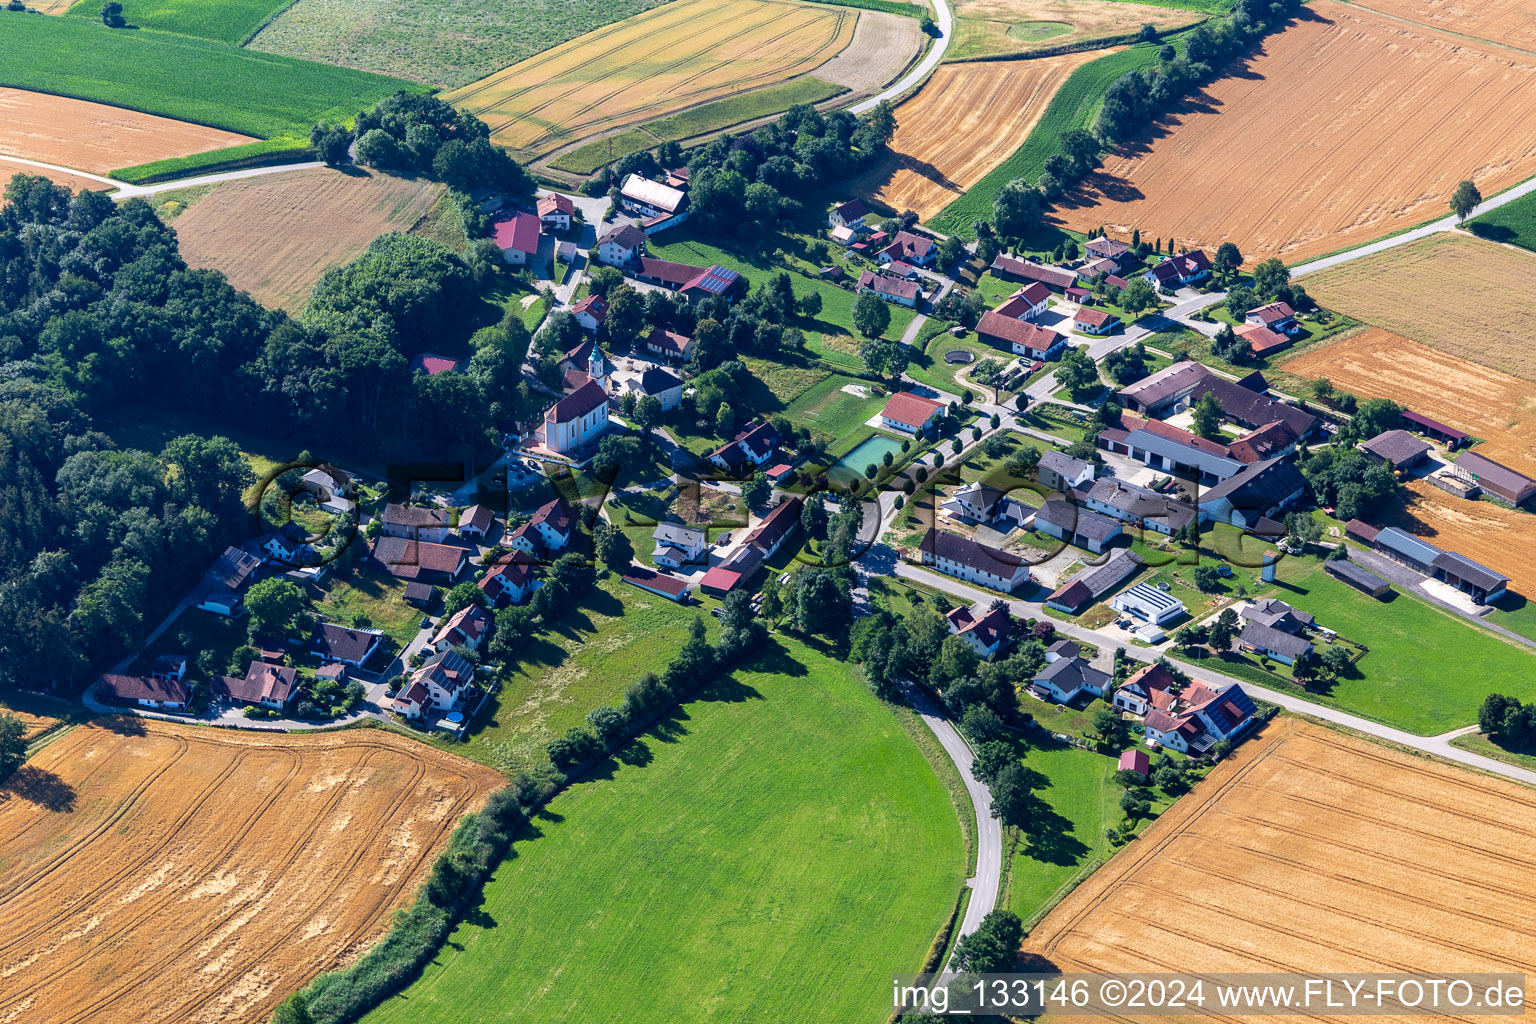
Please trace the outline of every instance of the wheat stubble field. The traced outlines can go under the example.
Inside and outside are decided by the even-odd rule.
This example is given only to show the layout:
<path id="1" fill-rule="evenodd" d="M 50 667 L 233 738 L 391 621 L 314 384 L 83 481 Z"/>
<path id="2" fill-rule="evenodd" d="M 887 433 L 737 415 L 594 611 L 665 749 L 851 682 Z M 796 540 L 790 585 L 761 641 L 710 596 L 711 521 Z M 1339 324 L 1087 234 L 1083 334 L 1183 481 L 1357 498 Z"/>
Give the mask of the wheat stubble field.
<path id="1" fill-rule="evenodd" d="M 5 1024 L 140 1024 L 144 1022 L 264 1023 L 277 1002 L 318 973 L 352 957 L 384 931 L 391 911 L 410 897 L 459 817 L 477 807 L 502 778 L 493 771 L 385 732 L 352 731 L 316 736 L 256 735 L 130 719 L 107 725 L 82 725 L 45 748 L 0 789 L 0 1016 Z"/>
<path id="2" fill-rule="evenodd" d="M 850 183 L 851 193 L 871 196 L 896 210 L 914 209 L 925 220 L 940 211 L 1010 155 L 1029 134 L 1059 88 L 1074 69 L 1115 50 L 1100 50 L 1034 59 L 941 65 L 920 91 L 896 109 L 897 128 L 891 144 L 892 155 L 876 163 L 875 167 Z"/>
<path id="3" fill-rule="evenodd" d="M 1507 781 L 1482 777 L 1291 719 L 1276 719 L 1137 839 L 1066 898 L 1029 936 L 1024 952 L 1042 955 L 1063 971 L 1144 972 L 1536 972 L 1536 893 L 1529 866 L 1536 858 L 1536 792 Z"/>
<path id="4" fill-rule="evenodd" d="M 1536 55 L 1451 36 L 1332 0 L 1315 0 L 1288 29 L 1265 39 L 1263 51 L 1240 71 L 1210 84 L 1197 102 L 1169 116 L 1147 137 L 1140 137 L 1113 153 L 1069 200 L 1058 205 L 1057 219 L 1079 231 L 1103 224 L 1116 234 L 1173 235 L 1182 243 L 1209 247 L 1234 240 L 1250 262 L 1277 255 L 1289 263 L 1356 245 L 1446 214 L 1446 198 L 1460 179 L 1471 178 L 1487 196 L 1536 174 L 1536 139 L 1527 128 L 1536 118 Z"/>

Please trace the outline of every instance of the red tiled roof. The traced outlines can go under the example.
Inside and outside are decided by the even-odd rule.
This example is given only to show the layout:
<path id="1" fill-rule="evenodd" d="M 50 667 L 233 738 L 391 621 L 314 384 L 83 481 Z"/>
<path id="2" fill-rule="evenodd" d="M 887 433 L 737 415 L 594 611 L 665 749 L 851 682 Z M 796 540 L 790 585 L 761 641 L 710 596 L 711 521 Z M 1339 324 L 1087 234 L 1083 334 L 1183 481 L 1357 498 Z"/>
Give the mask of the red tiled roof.
<path id="1" fill-rule="evenodd" d="M 942 412 L 944 408 L 942 404 L 909 392 L 901 392 L 891 396 L 882 411 L 881 416 L 917 429 L 924 426 L 936 412 Z"/>
<path id="2" fill-rule="evenodd" d="M 520 211 L 496 222 L 493 231 L 494 241 L 503 249 L 514 249 L 529 254 L 537 254 L 541 225 L 538 217 L 524 211 Z"/>
<path id="3" fill-rule="evenodd" d="M 681 355 L 685 352 L 692 339 L 684 335 L 664 329 L 652 327 L 642 339 L 643 343 L 648 346 Z"/>
<path id="4" fill-rule="evenodd" d="M 708 570 L 700 580 L 700 588 L 727 593 L 740 583 L 741 579 L 740 573 L 717 566 Z"/>
<path id="5" fill-rule="evenodd" d="M 1228 447 L 1233 457 L 1246 464 L 1271 459 L 1294 444 L 1298 439 L 1293 431 L 1284 421 L 1276 420 L 1261 426 L 1244 436 L 1232 442 Z"/>
<path id="6" fill-rule="evenodd" d="M 434 646 L 444 640 L 471 645 L 477 643 L 487 630 L 490 624 L 490 616 L 476 604 L 471 603 L 462 608 L 452 616 L 441 623 L 431 642 Z"/>
<path id="7" fill-rule="evenodd" d="M 1049 595 L 1046 599 L 1047 603 L 1054 603 L 1070 609 L 1074 609 L 1091 600 L 1093 596 L 1092 590 L 1080 579 L 1074 579 Z"/>
<path id="8" fill-rule="evenodd" d="M 917 282 L 906 280 L 886 274 L 878 274 L 867 270 L 861 273 L 857 286 L 860 289 L 869 288 L 878 294 L 915 299 L 919 293 L 920 287 Z"/>
<path id="9" fill-rule="evenodd" d="M 1100 310 L 1082 307 L 1074 315 L 1074 322 L 1084 324 L 1093 327 L 1101 327 L 1113 321 L 1119 320 L 1117 316 Z"/>
<path id="10" fill-rule="evenodd" d="M 1292 339 L 1263 325 L 1250 325 L 1246 324 L 1235 329 L 1234 334 L 1248 342 L 1252 351 L 1257 356 L 1290 344 Z"/>
<path id="11" fill-rule="evenodd" d="M 589 295 L 572 306 L 572 314 L 586 313 L 599 323 L 603 322 L 608 311 L 608 304 L 604 296 Z"/>
<path id="12" fill-rule="evenodd" d="M 746 538 L 746 546 L 754 546 L 765 550 L 778 542 L 799 524 L 800 511 L 803 503 L 800 497 L 788 497 L 766 515 L 760 523 Z"/>
<path id="13" fill-rule="evenodd" d="M 459 366 L 459 361 L 450 357 L 425 353 L 414 355 L 409 367 L 411 372 L 423 372 L 430 376 L 443 372 L 449 372 L 454 370 Z"/>
<path id="14" fill-rule="evenodd" d="M 114 697 L 120 700 L 138 700 L 142 699 L 186 703 L 190 695 L 187 686 L 179 681 L 147 676 L 132 676 L 113 674 L 103 674 L 97 691 L 109 697 Z"/>
<path id="15" fill-rule="evenodd" d="M 1127 750 L 1122 753 L 1118 763 L 1118 770 L 1127 770 L 1134 771 L 1146 776 L 1150 768 L 1150 759 L 1144 751 L 1138 750 Z"/>
<path id="16" fill-rule="evenodd" d="M 579 418 L 606 404 L 609 396 L 596 381 L 589 380 L 574 392 L 553 405 L 544 415 L 547 423 L 563 423 Z"/>
<path id="17" fill-rule="evenodd" d="M 398 578 L 415 579 L 424 570 L 454 575 L 461 569 L 467 554 L 464 548 L 397 537 L 379 537 L 374 544 L 373 557 L 387 571 Z"/>
<path id="18" fill-rule="evenodd" d="M 574 202 L 567 196 L 556 193 L 552 193 L 539 197 L 537 203 L 537 211 L 540 218 L 557 214 L 563 214 L 567 216 L 573 216 L 575 211 Z"/>
<path id="19" fill-rule="evenodd" d="M 570 509 L 562 498 L 557 497 L 546 503 L 536 510 L 527 526 L 536 527 L 541 524 L 545 524 L 557 532 L 563 534 L 568 533 L 571 523 L 571 516 Z"/>
<path id="20" fill-rule="evenodd" d="M 689 584 L 681 578 L 641 567 L 635 567 L 620 578 L 627 583 L 651 591 L 660 591 L 676 600 L 687 593 Z"/>
<path id="21" fill-rule="evenodd" d="M 1225 457 L 1231 455 L 1228 447 L 1222 443 L 1207 439 L 1163 421 L 1153 419 L 1145 422 L 1141 427 L 1145 431 L 1183 444 L 1209 454 Z"/>
<path id="22" fill-rule="evenodd" d="M 1037 351 L 1048 351 L 1060 341 L 1062 336 L 1057 332 L 1033 323 L 1010 318 L 989 310 L 982 316 L 977 328 L 978 336 L 998 338 L 1012 345 L 1021 344 Z"/>
<path id="23" fill-rule="evenodd" d="M 458 527 L 462 530 L 465 526 L 470 526 L 483 532 L 489 529 L 494 521 L 494 514 L 490 508 L 479 504 L 475 504 L 463 510 L 460 515 Z"/>
<path id="24" fill-rule="evenodd" d="M 992 269 L 1031 281 L 1038 281 L 1057 288 L 1064 288 L 1076 284 L 1077 274 L 1073 270 L 1033 263 L 1000 254 L 991 265 Z"/>
<path id="25" fill-rule="evenodd" d="M 291 698 L 298 685 L 298 673 L 294 668 L 258 662 L 250 663 L 245 677 L 217 676 L 211 689 L 214 695 L 240 701 L 259 703 L 264 699 L 273 700 L 286 704 Z"/>

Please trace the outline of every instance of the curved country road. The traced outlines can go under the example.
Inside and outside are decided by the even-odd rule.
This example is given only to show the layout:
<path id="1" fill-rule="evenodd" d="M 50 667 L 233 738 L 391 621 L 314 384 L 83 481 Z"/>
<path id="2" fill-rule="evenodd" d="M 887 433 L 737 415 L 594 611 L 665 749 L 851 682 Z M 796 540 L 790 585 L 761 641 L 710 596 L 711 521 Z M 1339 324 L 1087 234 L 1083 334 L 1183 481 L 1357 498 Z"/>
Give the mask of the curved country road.
<path id="1" fill-rule="evenodd" d="M 872 109 L 882 101 L 895 99 L 923 81 L 932 70 L 938 66 L 947 50 L 952 34 L 952 15 L 946 0 L 933 0 L 935 11 L 935 22 L 939 31 L 939 36 L 927 55 L 913 70 L 894 84 L 878 94 L 848 108 L 850 112 L 857 115 Z"/>

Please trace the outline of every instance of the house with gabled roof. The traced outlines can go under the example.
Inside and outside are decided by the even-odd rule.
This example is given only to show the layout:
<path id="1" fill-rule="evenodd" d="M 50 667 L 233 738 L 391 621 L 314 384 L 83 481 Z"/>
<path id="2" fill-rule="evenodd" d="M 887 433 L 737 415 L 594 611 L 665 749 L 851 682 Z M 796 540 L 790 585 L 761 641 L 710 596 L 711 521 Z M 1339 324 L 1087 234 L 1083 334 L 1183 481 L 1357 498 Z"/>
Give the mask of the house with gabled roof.
<path id="1" fill-rule="evenodd" d="M 1112 703 L 1114 707 L 1139 715 L 1144 715 L 1153 710 L 1171 711 L 1176 701 L 1176 694 L 1182 683 L 1162 661 L 1143 666 L 1134 672 L 1116 689 Z"/>
<path id="2" fill-rule="evenodd" d="M 979 339 L 998 348 L 1035 360 L 1048 361 L 1057 358 L 1067 344 L 1067 338 L 1055 331 L 1031 322 L 1001 315 L 995 310 L 989 310 L 982 315 L 976 329 Z"/>
<path id="3" fill-rule="evenodd" d="M 1145 272 L 1143 276 L 1152 286 L 1175 288 L 1196 282 L 1209 276 L 1212 265 L 1203 250 L 1191 250 L 1169 257 Z"/>
<path id="4" fill-rule="evenodd" d="M 620 204 L 625 210 L 647 217 L 677 214 L 686 203 L 687 195 L 681 190 L 633 173 L 626 177 L 620 188 Z"/>
<path id="5" fill-rule="evenodd" d="M 474 666 L 454 650 L 450 649 L 436 653 L 411 675 L 394 700 L 392 707 L 396 712 L 413 719 L 422 717 L 433 710 L 450 711 L 465 709 L 469 700 L 479 692 L 474 683 Z"/>
<path id="6" fill-rule="evenodd" d="M 1014 620 L 1005 602 L 997 602 L 980 616 L 964 606 L 953 609 L 946 616 L 950 634 L 959 636 L 983 658 L 989 658 L 996 654 L 1009 642 L 1014 626 Z"/>
<path id="7" fill-rule="evenodd" d="M 860 274 L 855 290 L 860 293 L 872 292 L 884 301 L 910 308 L 915 308 L 923 296 L 918 281 L 905 279 L 896 275 L 865 270 Z"/>
<path id="8" fill-rule="evenodd" d="M 1011 592 L 1030 579 L 1029 566 L 1006 552 L 958 535 L 930 528 L 920 542 L 919 549 L 922 563 L 946 574 L 1006 592 Z"/>
<path id="9" fill-rule="evenodd" d="M 1048 499 L 1034 516 L 1034 528 L 1067 543 L 1099 554 L 1123 532 L 1120 522 L 1061 499 Z"/>
<path id="10" fill-rule="evenodd" d="M 1047 311 L 1050 289 L 1040 282 L 1031 282 L 1016 291 L 995 310 L 997 314 L 1014 319 L 1031 320 Z"/>
<path id="11" fill-rule="evenodd" d="M 190 687 L 178 679 L 157 677 L 146 675 L 126 675 L 107 673 L 100 677 L 96 687 L 98 696 L 108 701 L 170 711 L 185 711 L 191 697 Z"/>
<path id="12" fill-rule="evenodd" d="M 682 334 L 652 326 L 640 340 L 645 349 L 666 359 L 682 362 L 691 358 L 695 348 L 693 339 Z"/>
<path id="13" fill-rule="evenodd" d="M 876 254 L 877 262 L 885 264 L 898 260 L 912 265 L 926 268 L 932 266 L 937 256 L 937 247 L 932 239 L 904 230 L 896 232 L 890 243 Z"/>
<path id="14" fill-rule="evenodd" d="M 609 306 L 606 298 L 600 295 L 592 294 L 583 298 L 572 306 L 571 313 L 581 327 L 588 331 L 596 331 L 605 321 Z"/>
<path id="15" fill-rule="evenodd" d="M 210 686 L 210 695 L 218 699 L 284 711 L 289 707 L 300 688 L 297 669 L 260 660 L 252 660 L 244 677 L 219 675 L 214 677 Z"/>
<path id="16" fill-rule="evenodd" d="M 883 426 L 910 434 L 920 434 L 926 431 L 946 413 L 943 404 L 908 391 L 891 395 L 880 414 L 880 421 Z"/>
<path id="17" fill-rule="evenodd" d="M 1294 309 L 1287 302 L 1275 301 L 1247 311 L 1245 315 L 1245 325 L 1263 327 L 1275 333 L 1289 336 L 1301 330 L 1300 325 L 1296 322 Z"/>
<path id="18" fill-rule="evenodd" d="M 477 604 L 471 603 L 441 621 L 438 629 L 429 642 L 431 649 L 439 652 L 455 648 L 465 648 L 471 651 L 477 651 L 489 632 L 492 620 L 491 615 Z"/>
<path id="19" fill-rule="evenodd" d="M 708 538 L 705 528 L 667 521 L 658 524 L 652 535 L 656 543 L 651 560 L 657 565 L 672 569 L 679 569 L 686 565 L 707 564 Z"/>
<path id="20" fill-rule="evenodd" d="M 1076 645 L 1072 645 L 1070 651 L 1064 650 L 1054 655 L 1048 653 L 1043 667 L 1036 671 L 1030 686 L 1030 693 L 1039 698 L 1067 704 L 1085 694 L 1100 696 L 1111 681 L 1110 675 L 1094 667 L 1077 652 Z"/>
<path id="21" fill-rule="evenodd" d="M 536 205 L 537 215 L 544 230 L 552 232 L 564 232 L 570 229 L 575 213 L 574 201 L 568 196 L 552 192 L 539 197 Z"/>
<path id="22" fill-rule="evenodd" d="M 711 453 L 708 458 L 711 463 L 722 469 L 739 475 L 752 467 L 761 468 L 774 458 L 781 440 L 771 423 L 763 422 L 743 429 L 733 440 Z"/>
<path id="23" fill-rule="evenodd" d="M 405 538 L 435 543 L 440 543 L 447 539 L 452 529 L 452 514 L 447 508 L 433 506 L 424 506 L 388 503 L 381 515 L 381 530 L 386 537 Z"/>
<path id="24" fill-rule="evenodd" d="M 537 256 L 541 231 L 540 218 L 526 211 L 519 211 L 499 218 L 493 225 L 493 239 L 502 249 L 505 262 L 515 265 L 527 265 Z"/>
<path id="25" fill-rule="evenodd" d="M 389 536 L 379 536 L 374 543 L 370 556 L 378 566 L 391 575 L 401 579 L 450 585 L 463 570 L 467 562 L 469 552 L 462 547 Z"/>
<path id="26" fill-rule="evenodd" d="M 314 654 L 323 662 L 338 662 L 360 668 L 373 656 L 385 639 L 385 634 L 376 628 L 346 626 L 336 623 L 324 622 L 319 624 L 314 639 Z"/>
<path id="27" fill-rule="evenodd" d="M 834 229 L 841 228 L 853 230 L 863 227 L 869 211 L 863 199 L 856 198 L 835 206 L 831 210 L 828 216 L 828 227 Z"/>
<path id="28" fill-rule="evenodd" d="M 1078 283 L 1078 273 L 1068 268 L 1045 265 L 1038 262 L 999 254 L 989 268 L 994 274 L 1008 280 L 1025 282 L 1038 281 L 1054 291 L 1060 292 Z"/>
<path id="29" fill-rule="evenodd" d="M 497 609 L 525 602 L 541 583 L 536 577 L 537 567 L 531 556 L 520 550 L 515 550 L 500 557 L 486 567 L 477 584 L 491 609 Z"/>
<path id="30" fill-rule="evenodd" d="M 609 266 L 624 267 L 644 255 L 647 242 L 647 234 L 633 224 L 625 223 L 606 232 L 599 241 L 597 252 L 598 261 Z"/>

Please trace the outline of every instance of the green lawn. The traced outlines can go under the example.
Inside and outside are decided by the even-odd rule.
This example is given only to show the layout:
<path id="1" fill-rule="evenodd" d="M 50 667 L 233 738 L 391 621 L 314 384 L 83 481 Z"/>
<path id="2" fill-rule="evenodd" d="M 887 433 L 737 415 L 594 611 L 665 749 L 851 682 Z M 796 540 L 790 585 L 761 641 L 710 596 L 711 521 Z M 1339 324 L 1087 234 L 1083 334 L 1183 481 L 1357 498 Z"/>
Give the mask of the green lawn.
<path id="1" fill-rule="evenodd" d="M 1348 677 L 1307 694 L 1307 698 L 1422 735 L 1434 735 L 1473 723 L 1482 700 L 1490 692 L 1506 693 L 1527 700 L 1536 699 L 1536 653 L 1505 640 L 1395 588 L 1390 600 L 1378 601 L 1325 574 L 1319 559 L 1290 557 L 1279 561 L 1277 572 L 1281 586 L 1255 591 L 1256 596 L 1276 596 L 1315 616 L 1319 624 L 1369 648 Z M 1265 684 L 1287 689 L 1285 681 L 1272 677 Z"/>
<path id="2" fill-rule="evenodd" d="M 403 80 L 246 50 L 225 43 L 148 30 L 112 30 L 96 21 L 72 17 L 8 17 L 0 37 L 0 85 L 55 93 L 201 123 L 262 138 L 281 136 L 307 139 L 311 125 L 322 119 L 350 121 L 359 110 L 400 89 L 420 90 L 420 86 Z"/>
<path id="3" fill-rule="evenodd" d="M 552 159 L 549 166 L 579 174 L 590 174 L 607 163 L 644 150 L 655 148 L 665 141 L 681 141 L 775 114 L 797 104 L 816 104 L 848 90 L 844 87 L 806 76 L 788 82 L 706 103 L 587 144 Z"/>
<path id="4" fill-rule="evenodd" d="M 1475 733 L 1458 737 L 1450 741 L 1450 745 L 1510 764 L 1529 769 L 1536 770 L 1536 753 L 1511 751 L 1499 746 L 1480 733 Z"/>
<path id="5" fill-rule="evenodd" d="M 508 772 L 532 767 L 542 761 L 546 743 L 583 722 L 587 713 L 596 707 L 619 702 L 628 686 L 646 673 L 662 668 L 687 636 L 687 629 L 700 610 L 673 603 L 623 583 L 611 574 L 577 608 L 562 618 L 552 630 L 542 632 L 526 643 L 522 655 L 502 677 L 501 687 L 475 722 L 468 742 L 449 745 L 455 752 Z M 717 621 L 705 615 L 705 623 L 713 630 Z"/>
<path id="6" fill-rule="evenodd" d="M 312 603 L 317 611 L 334 621 L 351 624 L 358 615 L 366 616 L 371 626 L 403 642 L 408 641 L 417 634 L 423 611 L 403 601 L 403 593 L 408 581 L 390 575 L 368 560 L 360 558 L 349 566 L 339 567 L 330 578 L 311 591 Z M 353 543 L 361 545 L 366 543 L 360 536 Z"/>
<path id="7" fill-rule="evenodd" d="M 171 32 L 241 45 L 273 18 L 290 6 L 293 0 L 123 0 L 123 17 L 136 29 Z M 100 21 L 101 5 L 91 0 L 82 0 L 69 9 L 68 15 Z"/>
<path id="8" fill-rule="evenodd" d="M 1468 222 L 1467 226 L 1475 235 L 1494 241 L 1513 244 L 1536 252 L 1536 192 L 1525 196 L 1489 213 Z"/>
<path id="9" fill-rule="evenodd" d="M 886 402 L 886 396 L 874 393 L 873 385 L 866 381 L 835 374 L 816 384 L 793 401 L 785 410 L 785 414 L 791 421 L 834 438 L 839 438 L 862 427 L 869 418 L 878 414 Z M 849 385 L 865 387 L 868 397 L 861 398 L 841 390 Z"/>
<path id="10" fill-rule="evenodd" d="M 251 41 L 254 48 L 289 56 L 388 74 L 450 89 L 464 85 L 584 33 L 649 10 L 660 0 L 515 0 L 490 7 L 480 0 L 437 0 L 420 4 L 382 4 L 369 0 L 298 0 Z"/>
<path id="11" fill-rule="evenodd" d="M 583 783 L 553 799 L 494 874 L 481 904 L 412 986 L 365 1019 L 374 1024 L 504 1020 L 666 1022 L 880 1020 L 889 1013 L 888 973 L 916 969 L 955 903 L 965 872 L 962 833 L 952 800 L 897 718 L 845 666 L 790 639 L 769 644 L 752 667 L 718 682 Z"/>
<path id="12" fill-rule="evenodd" d="M 1159 50 L 1164 43 L 1171 43 L 1182 53 L 1188 35 L 1188 31 L 1172 34 L 1157 44 L 1141 43 L 1083 65 L 1071 74 L 1053 98 L 1039 121 L 1018 150 L 933 218 L 930 223 L 936 230 L 969 240 L 975 238 L 973 222 L 978 219 L 990 219 L 996 194 L 1011 180 L 1022 177 L 1032 182 L 1038 179 L 1047 158 L 1058 151 L 1058 137 L 1069 128 L 1091 129 L 1109 87 L 1125 73 L 1157 63 Z"/>

